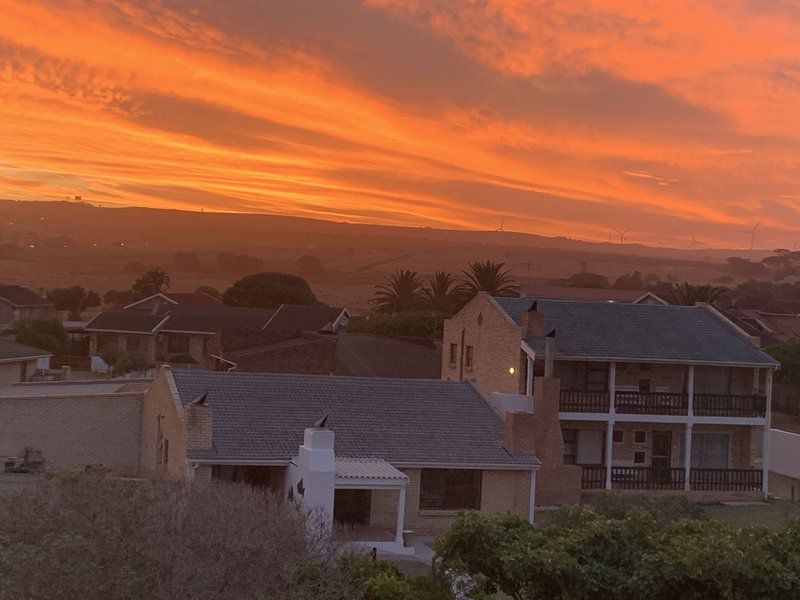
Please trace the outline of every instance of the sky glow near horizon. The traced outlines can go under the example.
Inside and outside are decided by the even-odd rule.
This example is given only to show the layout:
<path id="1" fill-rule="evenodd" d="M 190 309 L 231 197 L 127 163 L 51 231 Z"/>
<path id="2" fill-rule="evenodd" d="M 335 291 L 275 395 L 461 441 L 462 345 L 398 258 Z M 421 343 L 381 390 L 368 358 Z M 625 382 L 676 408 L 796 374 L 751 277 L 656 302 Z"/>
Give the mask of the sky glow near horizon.
<path id="1" fill-rule="evenodd" d="M 794 247 L 800 232 L 800 3 L 789 0 L 649 1 L 608 0 L 568 1 L 317 0 L 205 2 L 102 0 L 0 1 L 0 198 L 31 200 L 79 196 L 94 203 L 228 211 L 258 211 L 354 222 L 479 229 L 505 229 L 607 242 L 612 228 L 631 229 L 626 241 L 688 248 L 691 240 L 714 247 L 746 247 L 757 221 L 757 248 Z"/>

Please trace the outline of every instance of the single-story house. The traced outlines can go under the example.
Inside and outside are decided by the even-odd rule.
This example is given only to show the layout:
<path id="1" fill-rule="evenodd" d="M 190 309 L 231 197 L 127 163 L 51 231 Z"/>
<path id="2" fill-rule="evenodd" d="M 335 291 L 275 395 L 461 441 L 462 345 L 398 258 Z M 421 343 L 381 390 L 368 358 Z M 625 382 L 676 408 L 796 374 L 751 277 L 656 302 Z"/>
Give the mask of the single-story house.
<path id="1" fill-rule="evenodd" d="M 45 299 L 39 294 L 25 287 L 17 285 L 0 285 L 0 329 L 12 329 L 22 323 L 36 319 L 53 318 L 57 316 L 53 303 Z"/>
<path id="2" fill-rule="evenodd" d="M 385 379 L 285 374 L 217 372 L 163 368 L 144 398 L 142 414 L 142 468 L 197 482 L 213 480 L 244 481 L 273 489 L 288 499 L 321 511 L 327 520 L 349 528 L 359 541 L 403 553 L 403 531 L 436 532 L 447 526 L 459 509 L 473 509 L 488 513 L 512 512 L 534 519 L 536 472 L 540 464 L 533 451 L 533 432 L 528 421 L 501 418 L 492 401 L 469 383 L 434 380 Z"/>
<path id="3" fill-rule="evenodd" d="M 0 339 L 0 387 L 7 386 L 17 383 L 31 381 L 35 375 L 38 369 L 48 369 L 52 353 L 6 339 Z"/>
<path id="4" fill-rule="evenodd" d="M 220 300 L 202 292 L 168 292 L 160 292 L 133 302 L 123 307 L 126 310 L 132 310 L 150 312 L 162 312 L 175 306 L 188 307 L 216 307 L 222 304 Z"/>

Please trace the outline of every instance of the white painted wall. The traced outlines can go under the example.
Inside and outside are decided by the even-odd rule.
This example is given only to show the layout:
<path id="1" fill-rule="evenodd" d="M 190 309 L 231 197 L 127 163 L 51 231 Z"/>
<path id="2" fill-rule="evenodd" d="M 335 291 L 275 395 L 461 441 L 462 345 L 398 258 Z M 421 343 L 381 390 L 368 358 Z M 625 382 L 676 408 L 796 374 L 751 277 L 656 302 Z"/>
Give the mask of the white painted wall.
<path id="1" fill-rule="evenodd" d="M 792 433 L 775 429 L 771 429 L 769 446 L 770 450 L 770 461 L 769 463 L 770 471 L 784 476 L 796 479 L 800 479 L 800 434 Z"/>

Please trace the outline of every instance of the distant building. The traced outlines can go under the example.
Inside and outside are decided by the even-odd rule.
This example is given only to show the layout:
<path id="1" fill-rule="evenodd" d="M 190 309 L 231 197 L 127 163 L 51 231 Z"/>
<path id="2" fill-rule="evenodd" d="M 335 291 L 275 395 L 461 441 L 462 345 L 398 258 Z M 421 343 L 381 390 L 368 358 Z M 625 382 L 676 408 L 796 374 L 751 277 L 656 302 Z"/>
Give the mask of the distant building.
<path id="1" fill-rule="evenodd" d="M 521 290 L 525 296 L 533 298 L 609 302 L 617 302 L 641 304 L 666 304 L 668 303 L 653 292 L 636 290 L 624 290 L 600 288 L 587 288 L 563 286 L 528 284 L 521 285 Z"/>
<path id="2" fill-rule="evenodd" d="M 57 316 L 53 303 L 45 299 L 38 294 L 27 288 L 16 285 L 0 285 L 0 329 L 13 329 L 22 323 L 37 319 L 53 318 Z"/>
<path id="3" fill-rule="evenodd" d="M 25 345 L 6 339 L 0 339 L 0 387 L 11 385 L 15 383 L 32 381 L 38 369 L 48 369 L 51 356 L 50 352 Z"/>
<path id="4" fill-rule="evenodd" d="M 563 493 L 563 478 L 555 475 L 564 465 L 579 465 L 583 476 L 577 483 L 585 492 L 595 489 L 655 491 L 681 490 L 698 499 L 756 499 L 768 492 L 768 437 L 772 392 L 772 375 L 779 364 L 755 346 L 751 337 L 707 304 L 693 307 L 525 298 L 494 298 L 481 293 L 444 326 L 442 377 L 447 380 L 468 381 L 499 394 L 509 412 L 537 413 L 537 390 L 554 387 L 557 398 L 553 418 L 558 426 L 554 444 L 563 447 L 563 455 L 548 454 L 537 444 L 537 454 L 542 461 L 540 488 L 541 502 Z"/>

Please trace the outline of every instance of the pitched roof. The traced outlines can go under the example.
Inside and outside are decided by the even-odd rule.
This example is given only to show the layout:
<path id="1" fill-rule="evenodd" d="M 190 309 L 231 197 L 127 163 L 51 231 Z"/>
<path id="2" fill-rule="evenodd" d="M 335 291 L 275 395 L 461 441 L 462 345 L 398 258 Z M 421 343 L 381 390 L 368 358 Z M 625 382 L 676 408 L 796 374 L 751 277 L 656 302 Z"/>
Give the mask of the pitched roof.
<path id="1" fill-rule="evenodd" d="M 151 300 L 158 299 L 163 299 L 169 304 L 189 306 L 218 306 L 222 304 L 220 300 L 201 292 L 160 292 L 132 302 L 123 308 L 130 309 Z"/>
<path id="2" fill-rule="evenodd" d="M 279 307 L 264 328 L 268 330 L 279 331 L 332 331 L 334 323 L 342 314 L 345 309 L 341 307 L 294 305 L 284 304 Z"/>
<path id="3" fill-rule="evenodd" d="M 272 309 L 235 307 L 222 305 L 214 307 L 182 307 L 178 305 L 170 308 L 168 312 L 169 318 L 162 327 L 163 331 L 212 333 L 225 330 L 231 330 L 262 329 L 267 322 L 274 313 Z"/>
<path id="4" fill-rule="evenodd" d="M 329 376 L 172 370 L 172 374 L 181 402 L 187 404 L 204 393 L 212 409 L 213 451 L 190 452 L 191 457 L 231 461 L 289 462 L 296 455 L 305 429 L 327 414 L 327 426 L 336 434 L 335 449 L 339 457 L 382 458 L 396 466 L 433 465 L 493 466 L 512 468 L 529 468 L 539 462 L 532 456 L 512 456 L 503 446 L 503 427 L 499 418 L 469 383 L 438 380 L 377 379 Z"/>
<path id="5" fill-rule="evenodd" d="M 556 357 L 659 361 L 704 364 L 721 364 L 747 366 L 767 366 L 778 365 L 776 361 L 757 348 L 724 317 L 702 306 L 679 306 L 651 304 L 608 303 L 537 299 L 537 308 L 544 316 L 546 330 L 557 329 Z M 494 298 L 500 306 L 516 323 L 521 324 L 522 314 L 530 308 L 533 302 L 532 298 Z M 526 342 L 536 351 L 542 352 L 544 344 L 543 338 L 527 338 Z"/>
<path id="6" fill-rule="evenodd" d="M 588 288 L 561 286 L 528 284 L 520 287 L 526 296 L 533 298 L 550 299 L 598 301 L 625 302 L 632 303 L 642 300 L 646 295 L 664 303 L 655 293 L 636 290 L 626 290 L 595 288 Z"/>
<path id="7" fill-rule="evenodd" d="M 108 310 L 100 313 L 84 327 L 84 331 L 109 332 L 127 332 L 145 334 L 153 333 L 156 329 L 165 319 L 167 315 L 161 314 L 153 314 L 146 312 L 122 310 Z"/>
<path id="8" fill-rule="evenodd" d="M 48 356 L 52 356 L 52 352 L 18 343 L 12 340 L 4 339 L 0 338 L 0 361 L 11 361 L 15 359 L 41 357 Z"/>
<path id="9" fill-rule="evenodd" d="M 27 288 L 16 285 L 0 285 L 0 297 L 14 306 L 40 306 L 47 307 L 52 306 L 52 302 L 45 299 L 38 294 Z"/>
<path id="10" fill-rule="evenodd" d="M 441 375 L 441 358 L 435 348 L 410 341 L 385 336 L 354 333 L 342 333 L 337 336 L 337 358 L 344 371 L 354 376 L 371 377 L 430 379 L 438 379 Z"/>

